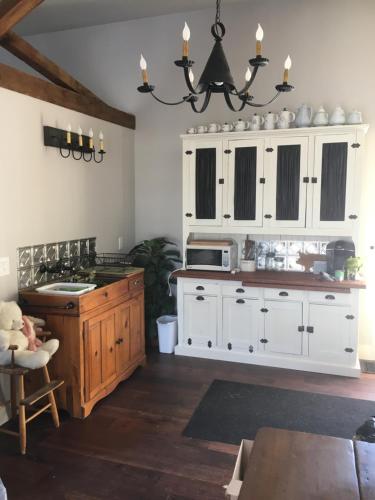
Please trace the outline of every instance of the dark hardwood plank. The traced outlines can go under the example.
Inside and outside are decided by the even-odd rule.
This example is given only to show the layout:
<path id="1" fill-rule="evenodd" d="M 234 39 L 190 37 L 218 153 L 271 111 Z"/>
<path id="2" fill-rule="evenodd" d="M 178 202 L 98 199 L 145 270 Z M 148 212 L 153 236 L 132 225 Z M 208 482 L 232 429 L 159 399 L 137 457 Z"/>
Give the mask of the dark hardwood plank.
<path id="1" fill-rule="evenodd" d="M 0 3 L 0 38 L 6 34 L 16 24 L 26 16 L 34 9 L 44 1 L 42 0 L 2 0 Z"/>
<path id="2" fill-rule="evenodd" d="M 23 61 L 50 81 L 58 85 L 81 94 L 86 95 L 99 100 L 97 96 L 70 75 L 64 70 L 37 50 L 25 40 L 13 32 L 9 32 L 0 40 L 0 44 L 8 51 Z"/>
<path id="3" fill-rule="evenodd" d="M 355 441 L 354 444 L 357 470 L 361 500 L 375 500 L 375 443 L 370 443 Z"/>
<path id="4" fill-rule="evenodd" d="M 13 91 L 17 92 L 76 111 L 131 129 L 135 129 L 135 116 L 111 107 L 98 100 L 87 96 L 81 95 L 75 92 L 61 87 L 40 78 L 10 67 L 4 64 L 0 64 L 0 87 L 6 88 Z"/>
<path id="5" fill-rule="evenodd" d="M 192 500 L 199 499 L 212 500 L 224 497 L 223 485 L 228 483 L 231 478 L 238 450 L 236 446 L 191 439 L 181 435 L 196 406 L 214 378 L 366 399 L 375 400 L 375 375 L 362 375 L 360 379 L 355 379 L 311 373 L 168 355 L 150 354 L 145 367 L 138 369 L 130 379 L 120 384 L 115 391 L 96 406 L 90 416 L 83 421 L 64 417 L 59 431 L 54 428 L 50 416 L 46 414 L 32 422 L 29 427 L 28 456 L 24 459 L 19 456 L 17 439 L 0 434 L 0 472 L 11 499 L 36 498 L 40 499 L 101 500 L 105 498 L 140 500 Z"/>

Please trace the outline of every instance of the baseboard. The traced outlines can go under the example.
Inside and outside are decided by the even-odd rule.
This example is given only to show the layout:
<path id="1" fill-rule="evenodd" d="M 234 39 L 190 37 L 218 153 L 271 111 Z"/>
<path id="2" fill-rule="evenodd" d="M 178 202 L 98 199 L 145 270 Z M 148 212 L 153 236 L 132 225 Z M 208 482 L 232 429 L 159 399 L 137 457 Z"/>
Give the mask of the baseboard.
<path id="1" fill-rule="evenodd" d="M 306 358 L 300 359 L 288 356 L 283 357 L 279 357 L 262 354 L 252 354 L 216 349 L 211 349 L 188 346 L 177 345 L 175 349 L 175 354 L 179 355 L 234 362 L 289 369 L 312 372 L 330 374 L 358 378 L 361 374 L 359 362 L 358 360 L 355 366 L 349 366 L 324 363 L 311 360 Z"/>

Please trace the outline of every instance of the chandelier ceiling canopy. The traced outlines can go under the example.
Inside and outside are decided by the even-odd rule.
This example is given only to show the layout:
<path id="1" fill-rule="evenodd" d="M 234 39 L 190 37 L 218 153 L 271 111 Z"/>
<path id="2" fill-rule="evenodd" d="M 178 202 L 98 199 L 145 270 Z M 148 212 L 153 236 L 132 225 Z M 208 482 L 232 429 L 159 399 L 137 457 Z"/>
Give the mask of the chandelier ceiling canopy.
<path id="1" fill-rule="evenodd" d="M 295 88 L 288 83 L 289 73 L 291 66 L 291 59 L 289 54 L 285 61 L 282 83 L 275 86 L 276 94 L 267 103 L 254 103 L 254 98 L 249 92 L 259 69 L 267 65 L 269 60 L 262 56 L 263 29 L 259 24 L 256 33 L 256 56 L 250 59 L 245 75 L 245 84 L 240 90 L 236 88 L 222 44 L 222 40 L 225 34 L 225 28 L 220 19 L 221 0 L 216 0 L 216 14 L 215 21 L 211 28 L 211 32 L 215 40 L 213 48 L 197 85 L 194 87 L 194 75 L 192 69 L 195 62 L 189 59 L 189 50 L 190 30 L 186 22 L 182 34 L 183 42 L 182 59 L 175 61 L 175 65 L 183 69 L 186 84 L 189 93 L 176 102 L 166 102 L 155 95 L 155 85 L 149 84 L 146 59 L 141 55 L 140 61 L 143 83 L 137 90 L 142 93 L 150 93 L 157 101 L 167 105 L 176 105 L 188 102 L 195 113 L 201 113 L 205 111 L 210 101 L 211 95 L 215 93 L 223 94 L 228 107 L 233 111 L 242 111 L 246 105 L 254 107 L 264 107 L 271 103 L 282 93 L 291 91 Z M 203 102 L 197 107 L 200 95 Z M 232 101 L 236 99 L 238 107 L 236 108 Z"/>

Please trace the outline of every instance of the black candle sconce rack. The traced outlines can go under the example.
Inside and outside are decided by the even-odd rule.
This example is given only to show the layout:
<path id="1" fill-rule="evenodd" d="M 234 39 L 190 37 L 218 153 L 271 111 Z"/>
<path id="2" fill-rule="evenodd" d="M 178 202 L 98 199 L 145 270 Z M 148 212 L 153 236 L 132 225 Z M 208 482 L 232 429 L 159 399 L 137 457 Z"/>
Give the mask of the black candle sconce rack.
<path id="1" fill-rule="evenodd" d="M 90 148 L 90 137 L 82 134 L 82 147 L 79 143 L 79 134 L 74 132 L 70 132 L 71 142 L 67 143 L 68 131 L 48 126 L 43 126 L 44 138 L 44 144 L 45 146 L 58 148 L 62 157 L 67 158 L 71 157 L 77 161 L 82 159 L 86 162 L 94 161 L 96 163 L 101 163 L 103 160 L 106 153 L 104 150 L 96 151 L 95 147 Z"/>

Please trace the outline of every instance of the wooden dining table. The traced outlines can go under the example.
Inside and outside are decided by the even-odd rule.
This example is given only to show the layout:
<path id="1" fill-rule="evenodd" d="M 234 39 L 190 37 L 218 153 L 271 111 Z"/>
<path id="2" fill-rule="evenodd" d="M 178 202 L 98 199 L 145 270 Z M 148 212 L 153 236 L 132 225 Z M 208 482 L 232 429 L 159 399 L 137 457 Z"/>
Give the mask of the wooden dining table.
<path id="1" fill-rule="evenodd" d="M 307 433 L 270 428 L 262 428 L 257 433 L 245 472 L 239 500 L 375 500 L 375 444 Z"/>

